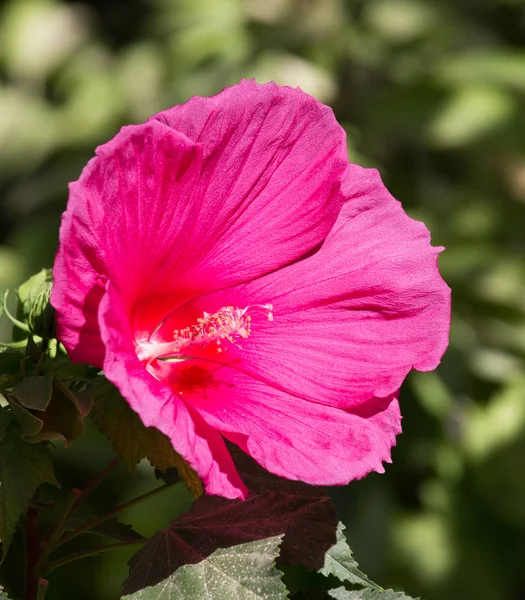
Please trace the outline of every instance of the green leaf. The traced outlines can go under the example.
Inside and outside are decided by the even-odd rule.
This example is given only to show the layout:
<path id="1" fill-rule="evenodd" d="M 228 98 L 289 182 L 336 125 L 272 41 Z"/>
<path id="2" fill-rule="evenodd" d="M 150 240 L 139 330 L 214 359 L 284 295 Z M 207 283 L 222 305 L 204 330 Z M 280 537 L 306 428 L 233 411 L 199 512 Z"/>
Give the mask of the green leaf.
<path id="1" fill-rule="evenodd" d="M 375 590 L 368 588 L 368 589 L 349 591 L 343 587 L 328 591 L 331 597 L 337 600 L 419 600 L 406 595 L 401 592 L 395 592 L 392 590 Z"/>
<path id="2" fill-rule="evenodd" d="M 374 583 L 358 568 L 358 564 L 353 557 L 352 552 L 348 544 L 344 535 L 344 525 L 339 522 L 337 530 L 337 543 L 326 552 L 324 565 L 319 572 L 327 577 L 331 575 L 343 582 L 347 581 L 353 584 L 359 585 L 381 591 L 381 587 Z"/>
<path id="3" fill-rule="evenodd" d="M 142 588 L 140 574 L 145 574 L 156 568 L 155 561 L 159 553 L 166 551 L 163 540 L 159 538 L 158 542 L 161 546 L 154 552 L 144 554 L 136 572 L 136 576 L 125 583 L 123 600 L 172 600 L 176 598 L 188 600 L 285 600 L 288 596 L 286 588 L 281 580 L 282 574 L 275 569 L 275 559 L 278 555 L 281 536 L 270 538 L 242 544 L 225 549 L 218 549 L 205 559 L 195 564 L 182 566 L 169 576 L 152 587 Z"/>
<path id="4" fill-rule="evenodd" d="M 9 409 L 5 408 L 0 411 L 0 539 L 2 543 L 3 554 L 2 559 L 6 554 L 19 518 L 26 510 L 37 488 L 45 482 L 60 487 L 54 475 L 52 461 L 47 447 L 41 444 L 35 445 L 29 444 L 21 440 L 20 431 Z"/>
<path id="5" fill-rule="evenodd" d="M 51 399 L 52 391 L 53 375 L 49 373 L 43 376 L 34 376 L 26 378 L 14 387 L 12 394 L 18 400 L 20 404 L 26 408 L 40 411 L 44 411 L 47 407 Z"/>
<path id="6" fill-rule="evenodd" d="M 49 371 L 46 375 L 26 378 L 16 385 L 7 396 L 15 417 L 21 429 L 24 441 L 37 443 L 44 440 L 63 439 L 67 444 L 71 441 L 79 438 L 84 430 L 84 418 L 89 412 L 92 406 L 92 397 L 90 389 L 74 393 Z"/>
<path id="7" fill-rule="evenodd" d="M 95 401 L 91 415 L 101 431 L 110 441 L 116 454 L 129 468 L 133 472 L 137 463 L 143 458 L 148 458 L 151 464 L 160 471 L 165 471 L 169 468 L 176 468 L 194 497 L 200 496 L 203 491 L 201 481 L 191 467 L 175 452 L 169 439 L 154 427 L 145 427 L 139 417 L 122 397 L 117 388 L 103 377 L 99 377 L 94 381 L 93 390 Z"/>

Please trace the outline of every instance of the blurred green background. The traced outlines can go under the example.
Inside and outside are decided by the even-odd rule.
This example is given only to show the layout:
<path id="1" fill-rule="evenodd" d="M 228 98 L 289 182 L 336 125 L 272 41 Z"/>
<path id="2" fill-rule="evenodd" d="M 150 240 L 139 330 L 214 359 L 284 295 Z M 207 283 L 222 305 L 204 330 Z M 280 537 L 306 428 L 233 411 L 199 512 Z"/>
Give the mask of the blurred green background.
<path id="1" fill-rule="evenodd" d="M 347 133 L 351 161 L 379 168 L 388 187 L 411 215 L 426 222 L 434 244 L 448 247 L 440 260 L 443 275 L 453 290 L 454 314 L 450 348 L 436 373 L 411 374 L 401 393 L 404 431 L 385 475 L 372 475 L 332 494 L 348 527 L 348 537 L 364 570 L 379 582 L 431 600 L 516 600 L 525 598 L 525 57 L 525 2 L 521 0 L 144 0 L 68 2 L 64 0 L 14 0 L 2 3 L 0 15 L 0 288 L 13 286 L 54 259 L 60 215 L 67 199 L 67 182 L 75 180 L 96 146 L 112 137 L 123 124 L 139 122 L 158 111 L 197 95 L 211 95 L 247 76 L 299 87 L 332 106 Z M 109 600 L 118 598 L 130 551 L 84 560 L 52 575 L 48 600 Z M 59 454 L 59 476 L 66 486 L 80 486 L 112 458 L 109 446 L 92 426 L 82 440 Z M 157 485 L 148 466 L 142 463 L 134 480 L 121 469 L 94 496 L 84 511 L 94 515 Z M 152 532 L 190 504 L 187 494 L 177 489 L 123 515 L 145 535 Z M 0 576 L 15 590 L 21 572 L 16 542 Z"/>

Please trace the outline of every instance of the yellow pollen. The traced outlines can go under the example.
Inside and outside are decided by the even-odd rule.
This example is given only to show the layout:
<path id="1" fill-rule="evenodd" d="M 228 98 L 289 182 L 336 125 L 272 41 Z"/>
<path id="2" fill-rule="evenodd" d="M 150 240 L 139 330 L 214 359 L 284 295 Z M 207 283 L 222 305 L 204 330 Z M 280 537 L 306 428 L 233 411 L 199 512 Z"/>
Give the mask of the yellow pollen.
<path id="1" fill-rule="evenodd" d="M 202 317 L 198 318 L 196 324 L 173 331 L 173 342 L 167 342 L 139 344 L 137 350 L 138 359 L 145 360 L 150 364 L 155 360 L 180 363 L 193 358 L 191 349 L 203 349 L 212 344 L 217 353 L 227 352 L 229 347 L 222 342 L 227 342 L 239 348 L 243 348 L 238 341 L 248 338 L 251 334 L 252 318 L 247 312 L 256 309 L 266 311 L 268 320 L 273 321 L 273 306 L 269 304 L 254 304 L 242 309 L 231 306 L 224 307 L 214 313 L 204 312 Z"/>
<path id="2" fill-rule="evenodd" d="M 214 341 L 221 351 L 221 340 L 226 340 L 235 345 L 239 346 L 235 340 L 239 338 L 244 339 L 248 338 L 251 332 L 251 316 L 246 314 L 246 309 L 241 310 L 232 306 L 222 307 L 218 312 L 212 314 L 204 312 L 202 317 L 197 319 L 197 323 L 189 327 L 174 331 L 173 336 L 175 344 L 173 349 L 177 352 L 189 346 L 205 346 Z"/>

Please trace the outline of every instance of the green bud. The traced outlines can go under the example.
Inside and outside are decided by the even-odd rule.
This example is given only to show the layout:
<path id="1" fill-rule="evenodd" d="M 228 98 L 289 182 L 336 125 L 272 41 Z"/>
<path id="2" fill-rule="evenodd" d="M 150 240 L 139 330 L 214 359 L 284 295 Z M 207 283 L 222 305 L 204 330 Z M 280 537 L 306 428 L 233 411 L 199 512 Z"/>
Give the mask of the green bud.
<path id="1" fill-rule="evenodd" d="M 39 293 L 31 304 L 28 320 L 29 330 L 35 335 L 39 336 L 44 339 L 53 339 L 56 334 L 55 312 L 49 301 L 50 299 L 52 283 L 48 281 L 47 288 Z"/>
<path id="2" fill-rule="evenodd" d="M 18 306 L 17 316 L 20 320 L 25 321 L 29 315 L 32 306 L 39 294 L 51 287 L 52 279 L 52 273 L 50 269 L 44 269 L 32 276 L 17 288 Z"/>

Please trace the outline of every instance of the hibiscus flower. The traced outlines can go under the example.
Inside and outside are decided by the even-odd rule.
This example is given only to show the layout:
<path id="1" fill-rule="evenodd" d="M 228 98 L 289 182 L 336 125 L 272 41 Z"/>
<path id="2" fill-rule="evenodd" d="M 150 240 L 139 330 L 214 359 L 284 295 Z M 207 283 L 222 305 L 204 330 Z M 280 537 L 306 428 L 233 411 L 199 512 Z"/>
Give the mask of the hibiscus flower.
<path id="1" fill-rule="evenodd" d="M 382 184 L 377 172 L 348 162 L 345 134 L 330 109 L 298 89 L 245 81 L 210 98 L 193 97 L 185 104 L 157 114 L 143 124 L 124 127 L 112 140 L 101 146 L 71 188 L 67 211 L 63 214 L 51 302 L 57 311 L 58 335 L 72 359 L 101 367 L 146 426 L 158 427 L 200 476 L 208 493 L 241 498 L 247 493 L 224 442 L 229 439 L 274 474 L 315 484 L 339 485 L 383 469 L 401 426 L 397 392 L 410 369 L 435 369 L 447 345 L 450 314 L 450 291 L 438 273 L 436 249 L 424 225 L 408 217 Z"/>

